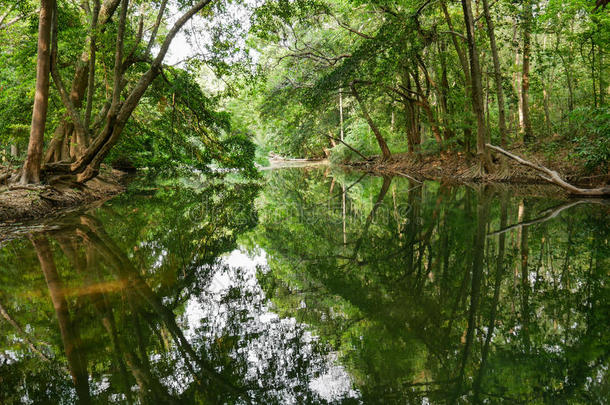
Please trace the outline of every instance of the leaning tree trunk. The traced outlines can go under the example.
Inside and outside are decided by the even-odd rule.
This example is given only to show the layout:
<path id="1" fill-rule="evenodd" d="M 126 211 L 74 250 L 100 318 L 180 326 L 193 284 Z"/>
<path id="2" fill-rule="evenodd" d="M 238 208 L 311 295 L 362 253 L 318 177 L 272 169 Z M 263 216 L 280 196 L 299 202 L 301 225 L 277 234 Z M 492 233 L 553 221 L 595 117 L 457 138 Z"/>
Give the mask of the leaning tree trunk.
<path id="1" fill-rule="evenodd" d="M 477 121 L 477 155 L 479 159 L 480 167 L 480 171 L 491 171 L 491 161 L 485 146 L 487 135 L 487 131 L 484 114 L 482 91 L 482 79 L 478 51 L 475 40 L 474 22 L 470 0 L 462 0 L 463 9 L 466 28 L 469 54 L 470 60 L 471 82 L 471 95 L 473 108 Z"/>
<path id="2" fill-rule="evenodd" d="M 120 29 L 117 34 L 112 102 L 106 115 L 104 127 L 78 159 L 70 165 L 70 172 L 77 175 L 77 182 L 84 182 L 98 175 L 100 165 L 119 139 L 127 122 L 138 105 L 142 97 L 155 78 L 161 73 L 162 63 L 174 38 L 186 23 L 197 13 L 209 4 L 212 0 L 201 0 L 195 4 L 178 19 L 167 34 L 159 50 L 148 71 L 142 75 L 125 100 L 121 100 L 125 70 L 120 62 L 123 58 L 124 34 L 127 6 L 127 0 L 122 0 L 121 14 L 119 24 Z"/>
<path id="3" fill-rule="evenodd" d="M 48 239 L 44 236 L 30 237 L 30 239 L 39 259 L 40 265 L 46 281 L 60 329 L 61 338 L 64 346 L 65 354 L 72 379 L 79 399 L 79 403 L 85 404 L 90 403 L 90 394 L 86 361 L 82 351 L 82 345 L 80 337 L 76 330 L 74 323 L 71 321 L 67 302 L 65 294 L 65 289 L 62 284 L 54 262 L 52 253 Z"/>
<path id="4" fill-rule="evenodd" d="M 353 94 L 359 104 L 363 114 L 366 120 L 374 134 L 382 153 L 383 160 L 387 160 L 391 158 L 391 153 L 387 144 L 381 133 L 381 132 L 372 119 L 362 99 L 356 89 L 355 84 L 353 81 L 350 85 Z"/>
<path id="5" fill-rule="evenodd" d="M 51 46 L 51 35 L 55 5 L 55 0 L 42 0 L 39 16 L 38 49 L 37 60 L 36 86 L 27 156 L 23 168 L 20 182 L 23 184 L 40 183 L 40 172 L 43 149 L 45 127 L 48 107 Z"/>

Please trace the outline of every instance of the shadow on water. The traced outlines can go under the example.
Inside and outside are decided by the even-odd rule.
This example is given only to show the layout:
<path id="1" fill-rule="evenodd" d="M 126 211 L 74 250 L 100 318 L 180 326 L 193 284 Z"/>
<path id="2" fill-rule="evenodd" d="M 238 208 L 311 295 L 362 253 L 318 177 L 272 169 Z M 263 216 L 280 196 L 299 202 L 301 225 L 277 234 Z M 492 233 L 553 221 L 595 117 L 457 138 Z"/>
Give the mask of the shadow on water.
<path id="1" fill-rule="evenodd" d="M 0 248 L 0 403 L 401 403 L 597 403 L 608 397 L 609 308 L 607 288 L 609 247 L 608 207 L 599 201 L 561 203 L 543 198 L 518 198 L 509 189 L 450 187 L 433 182 L 422 184 L 403 178 L 378 178 L 314 167 L 268 171 L 265 187 L 239 183 L 214 184 L 203 187 L 160 187 L 128 193 L 96 209 L 69 214 L 44 225 L 20 230 Z"/>

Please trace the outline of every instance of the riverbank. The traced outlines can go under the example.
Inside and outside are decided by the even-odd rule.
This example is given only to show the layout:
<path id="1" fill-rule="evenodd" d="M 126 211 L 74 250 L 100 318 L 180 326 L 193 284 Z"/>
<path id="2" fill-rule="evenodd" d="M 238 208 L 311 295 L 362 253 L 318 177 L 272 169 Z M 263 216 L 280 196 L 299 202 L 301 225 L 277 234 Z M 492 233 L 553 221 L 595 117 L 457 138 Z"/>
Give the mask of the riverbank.
<path id="1" fill-rule="evenodd" d="M 125 184 L 128 173 L 112 169 L 107 169 L 94 179 L 90 180 L 78 187 L 62 183 L 52 185 L 30 186 L 22 186 L 16 185 L 0 187 L 0 224 L 41 218 L 51 215 L 68 208 L 80 206 L 99 201 L 104 201 L 120 193 L 125 190 Z"/>
<path id="2" fill-rule="evenodd" d="M 378 157 L 368 161 L 348 162 L 341 164 L 346 167 L 382 174 L 393 175 L 400 175 L 422 180 L 435 180 L 447 182 L 485 182 L 521 184 L 549 184 L 534 170 L 507 159 L 503 169 L 498 159 L 495 162 L 498 168 L 497 173 L 481 175 L 478 171 L 478 166 L 475 158 L 459 151 L 458 153 L 425 155 L 396 154 L 389 160 L 383 161 Z M 588 172 L 581 166 L 571 161 L 566 157 L 559 159 L 551 159 L 542 155 L 533 155 L 525 151 L 516 149 L 511 151 L 558 172 L 567 181 L 578 186 L 591 188 L 607 185 L 610 181 L 610 173 L 594 172 Z"/>

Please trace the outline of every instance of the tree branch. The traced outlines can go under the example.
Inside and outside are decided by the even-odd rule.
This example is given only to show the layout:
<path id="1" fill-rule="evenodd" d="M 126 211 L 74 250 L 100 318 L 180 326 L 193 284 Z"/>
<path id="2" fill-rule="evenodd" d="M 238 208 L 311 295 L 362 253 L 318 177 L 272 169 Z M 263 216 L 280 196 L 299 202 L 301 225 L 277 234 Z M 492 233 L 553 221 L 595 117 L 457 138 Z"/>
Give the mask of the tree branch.
<path id="1" fill-rule="evenodd" d="M 90 120 L 91 120 L 92 106 L 94 94 L 95 76 L 96 48 L 96 41 L 97 37 L 96 33 L 101 4 L 99 0 L 94 0 L 94 7 L 92 17 L 92 24 L 90 36 L 90 40 L 89 71 L 86 106 L 84 127 L 89 130 Z"/>
<path id="2" fill-rule="evenodd" d="M 496 151 L 512 159 L 525 166 L 531 167 L 535 170 L 542 172 L 548 175 L 550 177 L 540 176 L 545 180 L 558 186 L 566 190 L 571 194 L 585 196 L 606 196 L 610 195 L 610 187 L 604 187 L 593 189 L 583 189 L 568 183 L 560 177 L 558 173 L 545 167 L 526 160 L 507 151 L 501 148 L 488 143 L 486 146 L 491 149 Z"/>
<path id="3" fill-rule="evenodd" d="M 129 0 L 121 0 L 121 7 L 116 41 L 115 58 L 114 72 L 113 89 L 112 104 L 111 108 L 118 108 L 120 101 L 121 85 L 121 81 L 123 74 L 123 60 L 124 38 Z"/>
<path id="4" fill-rule="evenodd" d="M 371 160 L 371 159 L 367 157 L 360 152 L 356 149 L 351 146 L 342 140 L 338 138 L 336 138 L 332 136 L 327 134 L 322 134 L 333 140 L 341 143 L 357 154 L 365 160 Z"/>
<path id="5" fill-rule="evenodd" d="M 51 75 L 60 95 L 61 99 L 77 130 L 84 134 L 88 133 L 83 124 L 79 113 L 70 98 L 57 67 L 57 24 L 56 15 L 55 13 L 53 25 L 51 57 L 50 66 Z"/>
<path id="6" fill-rule="evenodd" d="M 0 28 L 3 28 L 4 21 L 5 21 L 7 17 L 8 17 L 15 7 L 16 5 L 16 3 L 12 3 L 4 15 L 3 14 L 1 18 L 0 16 Z"/>
<path id="7" fill-rule="evenodd" d="M 167 4 L 167 0 L 163 0 L 160 7 L 155 24 L 152 28 L 151 35 L 148 44 L 146 48 L 145 54 L 149 54 L 151 51 L 158 32 L 158 29 L 162 21 L 162 18 Z"/>
<path id="8" fill-rule="evenodd" d="M 141 15 L 134 45 L 128 55 L 125 59 L 122 68 L 124 74 L 127 70 L 131 65 L 138 47 L 142 39 L 143 33 L 144 15 Z"/>
<path id="9" fill-rule="evenodd" d="M 374 39 L 374 37 L 367 34 L 361 32 L 353 28 L 349 25 L 339 20 L 338 17 L 331 13 L 330 15 L 333 17 L 339 26 L 359 36 L 366 39 Z"/>

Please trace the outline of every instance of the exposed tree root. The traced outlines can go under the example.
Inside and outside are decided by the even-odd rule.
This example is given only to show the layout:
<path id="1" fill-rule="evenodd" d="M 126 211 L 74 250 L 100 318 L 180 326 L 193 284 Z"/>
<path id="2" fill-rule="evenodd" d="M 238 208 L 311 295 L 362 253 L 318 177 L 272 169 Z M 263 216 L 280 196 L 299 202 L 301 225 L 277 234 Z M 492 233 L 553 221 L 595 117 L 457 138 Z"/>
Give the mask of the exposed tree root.
<path id="1" fill-rule="evenodd" d="M 110 171 L 84 184 L 74 183 L 74 176 L 53 176 L 46 179 L 49 184 L 39 185 L 20 185 L 14 184 L 0 189 L 0 236 L 2 232 L 2 222 L 12 223 L 18 221 L 48 217 L 51 213 L 61 211 L 67 208 L 81 206 L 96 201 L 102 201 L 125 190 L 122 184 L 125 178 L 125 173 L 118 171 Z"/>

